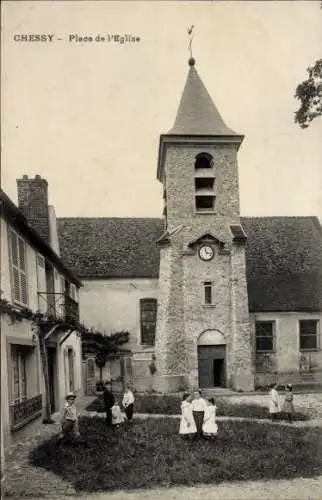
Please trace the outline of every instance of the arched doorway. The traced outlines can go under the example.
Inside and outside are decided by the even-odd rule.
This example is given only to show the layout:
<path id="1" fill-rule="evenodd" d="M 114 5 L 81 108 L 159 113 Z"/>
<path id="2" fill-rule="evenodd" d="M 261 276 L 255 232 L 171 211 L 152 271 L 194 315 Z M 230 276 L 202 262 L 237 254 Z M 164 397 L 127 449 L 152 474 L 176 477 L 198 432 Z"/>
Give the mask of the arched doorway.
<path id="1" fill-rule="evenodd" d="M 200 336 L 198 340 L 198 364 L 199 386 L 203 388 L 210 387 L 226 387 L 226 343 L 224 335 L 217 330 L 205 330 Z"/>

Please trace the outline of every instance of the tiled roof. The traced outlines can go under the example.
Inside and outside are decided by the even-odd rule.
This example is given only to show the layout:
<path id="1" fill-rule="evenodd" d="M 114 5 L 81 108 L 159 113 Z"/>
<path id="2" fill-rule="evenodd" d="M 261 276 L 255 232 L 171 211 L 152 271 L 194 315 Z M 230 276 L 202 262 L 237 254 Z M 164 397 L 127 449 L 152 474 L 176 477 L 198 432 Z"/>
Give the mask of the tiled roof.
<path id="1" fill-rule="evenodd" d="M 236 135 L 236 133 L 227 127 L 202 81 L 194 65 L 191 65 L 189 71 L 183 93 L 181 99 L 175 123 L 173 127 L 167 134 L 182 135 L 222 135 L 226 136 Z"/>
<path id="2" fill-rule="evenodd" d="M 248 290 L 250 309 L 260 311 L 294 311 L 298 310 L 317 311 L 322 311 L 322 229 L 317 217 L 250 217 L 242 219 L 242 224 L 247 236 L 246 251 Z"/>
<path id="3" fill-rule="evenodd" d="M 57 221 L 61 255 L 64 261 L 68 265 L 84 278 L 132 278 L 136 277 L 149 278 L 158 278 L 159 270 L 159 249 L 156 243 L 164 231 L 164 224 L 161 219 L 147 218 L 58 218 Z"/>
<path id="4" fill-rule="evenodd" d="M 246 248 L 246 257 L 249 303 L 251 311 L 322 311 L 322 230 L 317 218 L 311 217 L 248 217 L 240 219 L 247 237 Z M 164 232 L 162 219 L 122 218 L 65 218 L 57 220 L 61 249 L 61 255 L 65 263 L 78 275 L 83 279 L 92 278 L 159 278 L 159 255 L 160 249 L 156 242 Z"/>

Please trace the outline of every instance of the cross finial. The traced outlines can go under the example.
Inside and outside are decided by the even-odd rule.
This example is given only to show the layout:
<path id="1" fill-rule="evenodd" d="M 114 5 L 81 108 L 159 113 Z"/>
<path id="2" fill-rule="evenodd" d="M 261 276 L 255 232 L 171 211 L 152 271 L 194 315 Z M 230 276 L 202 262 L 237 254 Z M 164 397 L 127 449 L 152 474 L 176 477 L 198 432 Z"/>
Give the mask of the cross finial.
<path id="1" fill-rule="evenodd" d="M 192 55 L 192 49 L 193 35 L 192 33 L 194 26 L 193 24 L 192 26 L 188 28 L 189 42 L 189 50 L 190 54 L 189 65 L 192 66 L 193 66 L 195 62 Z"/>

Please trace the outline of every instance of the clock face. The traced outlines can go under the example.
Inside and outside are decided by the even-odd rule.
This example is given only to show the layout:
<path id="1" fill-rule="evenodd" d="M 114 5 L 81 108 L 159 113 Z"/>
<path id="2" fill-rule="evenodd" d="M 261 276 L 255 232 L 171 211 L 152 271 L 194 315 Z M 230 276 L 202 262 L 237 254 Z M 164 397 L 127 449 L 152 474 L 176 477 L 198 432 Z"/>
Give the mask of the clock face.
<path id="1" fill-rule="evenodd" d="M 199 248 L 199 256 L 202 260 L 207 261 L 211 260 L 214 256 L 214 251 L 212 247 L 208 245 L 204 245 Z"/>

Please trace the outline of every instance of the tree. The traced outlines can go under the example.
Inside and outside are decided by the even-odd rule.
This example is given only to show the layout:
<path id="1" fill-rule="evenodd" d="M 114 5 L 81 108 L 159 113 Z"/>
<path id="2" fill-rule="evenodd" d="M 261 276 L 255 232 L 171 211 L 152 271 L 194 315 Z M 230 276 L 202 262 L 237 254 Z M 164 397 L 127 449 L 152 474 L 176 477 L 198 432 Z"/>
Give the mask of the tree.
<path id="1" fill-rule="evenodd" d="M 295 122 L 298 123 L 301 128 L 307 128 L 315 118 L 322 115 L 322 59 L 318 59 L 314 65 L 308 68 L 309 78 L 297 86 L 295 98 L 299 100 L 301 104 L 299 109 L 295 112 Z"/>
<path id="2" fill-rule="evenodd" d="M 104 382 L 103 381 L 103 379 L 102 372 L 103 374 L 103 369 L 106 363 L 106 355 L 104 351 L 99 351 L 96 356 L 95 360 L 96 364 L 99 368 L 100 372 L 100 383 Z"/>
<path id="3" fill-rule="evenodd" d="M 297 86 L 294 97 L 300 101 L 300 107 L 295 114 L 295 122 L 302 128 L 307 128 L 314 119 L 322 115 L 322 59 L 318 59 L 314 64 L 307 69 L 309 76 L 309 78 Z M 322 10 L 322 1 L 319 6 Z"/>

